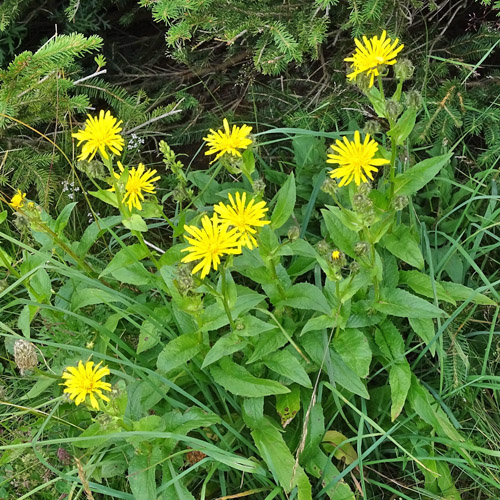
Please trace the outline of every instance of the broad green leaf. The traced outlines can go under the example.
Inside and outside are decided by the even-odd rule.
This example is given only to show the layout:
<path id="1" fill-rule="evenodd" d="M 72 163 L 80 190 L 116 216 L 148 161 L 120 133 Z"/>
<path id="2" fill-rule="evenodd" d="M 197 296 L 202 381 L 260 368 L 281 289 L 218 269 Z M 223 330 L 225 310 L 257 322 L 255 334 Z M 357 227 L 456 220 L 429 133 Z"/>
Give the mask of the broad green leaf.
<path id="1" fill-rule="evenodd" d="M 285 305 L 300 309 L 311 310 L 321 312 L 325 314 L 331 314 L 331 309 L 325 297 L 319 288 L 309 283 L 300 283 L 294 285 L 286 290 L 286 298 L 279 303 L 279 305 Z"/>
<path id="2" fill-rule="evenodd" d="M 322 443 L 325 449 L 329 454 L 334 451 L 334 456 L 337 460 L 341 460 L 348 465 L 357 460 L 358 456 L 350 442 L 348 442 L 348 438 L 338 431 L 331 430 L 326 432 L 323 438 Z"/>
<path id="3" fill-rule="evenodd" d="M 398 288 L 394 289 L 388 289 L 386 288 L 381 290 L 381 296 L 379 301 L 375 302 L 373 307 L 382 313 L 399 317 L 414 318 L 433 318 L 447 315 L 445 312 L 421 298 Z"/>
<path id="4" fill-rule="evenodd" d="M 183 484 L 182 479 L 176 480 L 174 475 L 176 467 L 172 466 L 171 460 L 167 460 L 163 465 L 162 470 L 162 484 L 170 483 L 166 489 L 162 487 L 162 492 L 157 500 L 195 500 L 195 498 L 189 491 L 187 487 Z"/>
<path id="5" fill-rule="evenodd" d="M 408 108 L 400 117 L 394 127 L 389 130 L 386 134 L 392 139 L 390 140 L 395 141 L 396 145 L 402 145 L 406 139 L 410 134 L 415 126 L 416 116 L 416 110 L 413 108 Z"/>
<path id="6" fill-rule="evenodd" d="M 435 330 L 434 321 L 430 318 L 410 318 L 409 322 L 412 328 L 419 337 L 428 345 L 430 341 L 434 338 L 435 334 Z M 434 356 L 436 351 L 436 343 L 433 343 L 429 349 L 432 355 Z"/>
<path id="7" fill-rule="evenodd" d="M 355 258 L 354 246 L 359 240 L 357 233 L 346 228 L 344 226 L 338 218 L 329 210 L 323 209 L 321 211 L 330 237 L 336 247 L 350 257 Z"/>
<path id="8" fill-rule="evenodd" d="M 411 369 L 408 363 L 406 362 L 396 362 L 390 367 L 389 376 L 389 382 L 391 390 L 391 397 L 392 401 L 391 410 L 391 420 L 394 421 L 400 414 L 404 406 L 409 389 L 411 385 Z"/>
<path id="9" fill-rule="evenodd" d="M 157 500 L 155 475 L 156 465 L 158 461 L 157 457 L 153 458 L 152 454 L 144 455 L 135 454 L 130 461 L 128 471 L 128 479 L 130 487 L 135 498 L 139 498 L 142 500 Z"/>
<path id="10" fill-rule="evenodd" d="M 431 298 L 435 298 L 433 284 L 431 278 L 426 274 L 421 273 L 417 271 L 399 271 L 399 283 L 407 285 L 415 292 L 421 295 Z M 434 281 L 434 285 L 436 296 L 439 300 L 445 301 L 450 303 L 456 305 L 455 299 L 447 292 L 441 282 Z"/>
<path id="11" fill-rule="evenodd" d="M 311 486 L 304 471 L 300 466 L 296 466 L 295 459 L 278 429 L 269 422 L 267 418 L 261 420 L 259 427 L 252 430 L 251 434 L 262 458 L 263 458 L 277 482 L 279 483 L 286 493 L 290 493 L 295 486 L 298 485 L 298 500 L 312 500 Z"/>
<path id="12" fill-rule="evenodd" d="M 296 196 L 296 190 L 294 174 L 292 172 L 285 183 L 278 192 L 276 205 L 271 218 L 271 225 L 272 229 L 277 229 L 285 224 L 292 214 L 295 206 Z"/>
<path id="13" fill-rule="evenodd" d="M 111 216 L 94 222 L 86 229 L 77 247 L 76 253 L 82 257 L 86 255 L 89 250 L 98 238 L 106 232 L 107 230 L 120 223 L 122 219 L 121 216 Z"/>
<path id="14" fill-rule="evenodd" d="M 73 293 L 71 300 L 71 310 L 75 311 L 81 308 L 91 305 L 102 304 L 110 304 L 116 302 L 124 302 L 125 299 L 118 294 L 109 289 L 91 288 L 86 288 L 80 289 Z"/>
<path id="15" fill-rule="evenodd" d="M 236 395 L 248 397 L 261 397 L 274 394 L 282 394 L 290 392 L 288 388 L 277 382 L 272 380 L 255 377 L 243 367 L 226 358 L 224 358 L 219 361 L 218 365 L 210 367 L 210 371 L 215 381 L 229 392 Z"/>
<path id="16" fill-rule="evenodd" d="M 440 156 L 429 158 L 411 167 L 405 172 L 396 176 L 394 184 L 394 194 L 397 196 L 407 195 L 412 195 L 416 193 L 436 176 L 439 172 L 449 161 L 454 153 L 448 153 Z"/>
<path id="17" fill-rule="evenodd" d="M 201 334 L 195 332 L 193 333 L 186 333 L 170 341 L 159 355 L 157 361 L 157 367 L 161 373 L 167 373 L 176 368 L 182 365 L 191 359 L 199 353 L 202 347 L 202 341 Z"/>
<path id="18" fill-rule="evenodd" d="M 139 244 L 135 244 L 126 247 L 119 250 L 107 266 L 102 272 L 100 277 L 111 275 L 116 279 L 122 282 L 138 286 L 147 284 L 151 282 L 152 276 L 139 261 L 148 256 L 149 251 Z"/>
<path id="19" fill-rule="evenodd" d="M 306 372 L 296 357 L 286 349 L 277 351 L 267 356 L 263 359 L 263 363 L 271 370 L 307 388 L 312 388 L 311 382 Z"/>
<path id="20" fill-rule="evenodd" d="M 369 369 L 372 358 L 372 352 L 367 339 L 361 331 L 356 329 L 340 330 L 333 340 L 333 346 L 337 352 L 348 366 L 353 370 L 362 378 L 366 378 L 369 373 Z"/>
<path id="21" fill-rule="evenodd" d="M 12 259 L 8 253 L 1 247 L 0 248 L 0 267 L 4 267 L 8 269 L 9 267 L 12 263 Z"/>
<path id="22" fill-rule="evenodd" d="M 325 329 L 330 329 L 336 326 L 336 321 L 330 317 L 332 316 L 323 314 L 324 315 L 317 316 L 309 319 L 302 329 L 300 336 L 310 331 L 319 331 Z"/>
<path id="23" fill-rule="evenodd" d="M 282 428 L 285 428 L 293 419 L 299 411 L 301 406 L 300 399 L 300 387 L 294 383 L 293 385 L 289 386 L 290 392 L 286 394 L 280 394 L 276 395 L 276 412 L 280 415 Z"/>
<path id="24" fill-rule="evenodd" d="M 405 355 L 405 347 L 404 340 L 401 334 L 391 321 L 387 320 L 379 324 L 379 327 L 375 332 L 375 342 L 384 356 L 390 361 L 401 361 L 405 360 L 404 353 Z"/>
<path id="25" fill-rule="evenodd" d="M 43 303 L 49 300 L 52 295 L 51 279 L 48 273 L 44 268 L 40 268 L 31 276 L 30 281 L 30 295 L 33 295 L 37 302 Z"/>
<path id="26" fill-rule="evenodd" d="M 386 117 L 386 111 L 385 100 L 381 94 L 379 89 L 375 86 L 372 86 L 366 94 L 376 113 L 379 117 L 384 118 Z"/>
<path id="27" fill-rule="evenodd" d="M 6 220 L 7 216 L 7 212 L 6 210 L 2 210 L 4 211 L 0 212 L 0 224 L 4 221 Z"/>
<path id="28" fill-rule="evenodd" d="M 407 226 L 401 224 L 391 233 L 385 235 L 381 240 L 381 244 L 394 255 L 400 259 L 418 269 L 422 269 L 424 266 L 424 259 L 418 243 Z"/>
<path id="29" fill-rule="evenodd" d="M 246 364 L 250 364 L 261 359 L 265 356 L 277 350 L 289 342 L 288 340 L 278 328 L 274 328 L 274 329 L 262 332 L 256 339 L 251 339 L 255 343 L 255 347 Z M 287 332 L 290 334 L 294 332 Z"/>
<path id="30" fill-rule="evenodd" d="M 160 340 L 160 333 L 155 325 L 149 321 L 146 320 L 142 325 L 140 331 L 137 349 L 137 354 L 143 352 L 152 348 L 158 344 Z"/>
<path id="31" fill-rule="evenodd" d="M 333 206 L 327 205 L 328 210 L 334 214 L 337 219 L 341 222 L 344 227 L 348 229 L 357 233 L 363 229 L 364 227 L 363 219 L 356 213 L 352 211 L 346 209 L 340 210 L 340 208 Z"/>
<path id="32" fill-rule="evenodd" d="M 54 231 L 57 235 L 61 235 L 62 232 L 68 223 L 70 215 L 77 204 L 77 202 L 73 202 L 66 205 L 60 213 L 55 222 Z"/>
<path id="33" fill-rule="evenodd" d="M 367 390 L 360 377 L 344 363 L 343 359 L 334 351 L 330 348 L 331 363 L 334 376 L 335 382 L 351 392 L 360 396 L 366 399 L 369 399 L 369 395 Z"/>
<path id="34" fill-rule="evenodd" d="M 472 303 L 484 305 L 496 305 L 496 302 L 487 296 L 480 293 L 475 292 L 473 289 L 468 287 L 461 284 L 450 282 L 444 281 L 440 283 L 447 293 L 454 299 L 458 301 L 464 301 L 470 299 Z"/>
<path id="35" fill-rule="evenodd" d="M 217 361 L 224 356 L 229 355 L 244 348 L 248 344 L 247 340 L 241 338 L 233 333 L 232 333 L 220 338 L 216 342 L 210 350 L 203 361 L 202 368 L 205 368 L 211 364 Z"/>
<path id="36" fill-rule="evenodd" d="M 46 377 L 42 375 L 36 374 L 36 382 L 32 388 L 23 396 L 18 399 L 20 400 L 31 399 L 36 397 L 43 393 L 47 389 L 58 381 L 51 377 Z"/>
<path id="37" fill-rule="evenodd" d="M 114 208 L 118 208 L 118 204 L 116 194 L 117 193 L 106 190 L 100 189 L 99 189 L 96 191 L 89 191 L 89 194 L 114 207 Z"/>
<path id="38" fill-rule="evenodd" d="M 142 217 L 138 214 L 133 214 L 128 218 L 124 218 L 122 221 L 123 225 L 128 229 L 132 231 L 147 232 L 148 228 L 146 223 Z"/>
<path id="39" fill-rule="evenodd" d="M 264 321 L 256 317 L 249 314 L 247 314 L 236 321 L 237 335 L 241 337 L 250 337 L 259 335 L 267 331 L 272 330 L 276 328 L 276 324 Z"/>
<path id="40" fill-rule="evenodd" d="M 89 425 L 79 436 L 89 438 L 95 436 L 95 439 L 90 439 L 83 441 L 78 441 L 71 444 L 78 448 L 95 448 L 101 446 L 109 440 L 105 435 L 121 432 L 123 429 L 114 421 L 110 421 L 105 424 L 100 422 L 95 422 Z"/>

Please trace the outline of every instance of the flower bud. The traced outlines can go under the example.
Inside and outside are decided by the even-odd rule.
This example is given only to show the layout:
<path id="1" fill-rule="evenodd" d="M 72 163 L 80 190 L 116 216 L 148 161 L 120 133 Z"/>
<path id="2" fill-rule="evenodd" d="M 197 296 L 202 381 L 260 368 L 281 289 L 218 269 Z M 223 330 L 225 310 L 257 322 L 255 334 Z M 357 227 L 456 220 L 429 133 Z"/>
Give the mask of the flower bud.
<path id="1" fill-rule="evenodd" d="M 365 122 L 363 130 L 365 134 L 370 134 L 368 135 L 373 136 L 376 134 L 381 132 L 381 128 L 380 123 L 376 120 L 370 120 L 366 122 Z"/>
<path id="2" fill-rule="evenodd" d="M 369 76 L 365 73 L 361 73 L 356 76 L 355 81 L 355 82 L 357 86 L 363 93 L 367 93 L 370 89 L 370 85 L 371 77 Z"/>
<path id="3" fill-rule="evenodd" d="M 349 267 L 352 274 L 356 274 L 359 272 L 360 268 L 360 266 L 358 262 L 354 261 L 352 261 Z"/>
<path id="4" fill-rule="evenodd" d="M 370 246 L 368 242 L 362 241 L 357 243 L 354 247 L 354 251 L 356 255 L 360 256 L 364 256 L 365 255 L 369 252 Z"/>
<path id="5" fill-rule="evenodd" d="M 323 257 L 328 257 L 330 256 L 332 251 L 330 245 L 324 240 L 320 240 L 316 245 L 316 249 L 319 255 Z"/>
<path id="6" fill-rule="evenodd" d="M 406 93 L 406 103 L 408 108 L 412 108 L 416 110 L 418 110 L 421 108 L 423 101 L 421 94 L 417 91 L 415 90 L 411 90 Z"/>
<path id="7" fill-rule="evenodd" d="M 180 265 L 177 274 L 177 278 L 176 282 L 179 292 L 184 295 L 191 291 L 195 289 L 195 283 L 191 272 L 189 267 L 185 265 Z"/>
<path id="8" fill-rule="evenodd" d="M 394 100 L 390 99 L 390 100 L 386 101 L 386 114 L 387 118 L 391 121 L 396 121 L 399 116 L 403 110 L 403 108 L 402 104 Z"/>
<path id="9" fill-rule="evenodd" d="M 298 226 L 293 226 L 288 230 L 288 234 L 287 235 L 289 240 L 293 242 L 294 241 L 298 239 L 300 235 L 300 230 Z"/>
<path id="10" fill-rule="evenodd" d="M 410 60 L 406 58 L 402 58 L 397 61 L 394 66 L 394 72 L 397 79 L 405 81 L 411 79 L 413 75 L 414 71 L 414 66 Z"/>
<path id="11" fill-rule="evenodd" d="M 253 182 L 253 190 L 256 195 L 263 195 L 266 187 L 266 185 L 263 179 L 259 178 Z"/>
<path id="12" fill-rule="evenodd" d="M 393 206 L 396 211 L 398 211 L 402 210 L 407 206 L 409 202 L 409 198 L 406 196 L 396 196 L 393 201 Z"/>
<path id="13" fill-rule="evenodd" d="M 327 177 L 324 181 L 321 187 L 321 191 L 332 196 L 334 196 L 336 192 L 338 189 L 338 183 L 333 178 Z"/>
<path id="14" fill-rule="evenodd" d="M 31 371 L 37 366 L 38 362 L 36 351 L 34 345 L 30 342 L 26 340 L 22 339 L 17 339 L 14 344 L 14 358 L 16 365 L 19 370 L 21 375 L 24 375 L 27 371 Z"/>
<path id="15" fill-rule="evenodd" d="M 358 194 L 365 195 L 363 196 L 368 196 L 372 189 L 372 186 L 370 182 L 364 182 L 366 183 L 361 183 L 357 188 L 357 189 Z"/>

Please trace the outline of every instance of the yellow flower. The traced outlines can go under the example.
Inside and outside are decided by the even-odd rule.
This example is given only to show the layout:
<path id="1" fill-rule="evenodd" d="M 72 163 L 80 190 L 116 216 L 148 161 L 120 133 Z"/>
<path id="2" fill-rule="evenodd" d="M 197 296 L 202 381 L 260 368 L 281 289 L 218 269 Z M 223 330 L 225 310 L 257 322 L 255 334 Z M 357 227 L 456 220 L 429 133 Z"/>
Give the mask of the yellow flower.
<path id="1" fill-rule="evenodd" d="M 341 252 L 338 250 L 334 250 L 331 255 L 333 260 L 335 261 L 339 260 L 341 256 Z"/>
<path id="2" fill-rule="evenodd" d="M 246 193 L 240 194 L 238 191 L 235 196 L 236 200 L 229 194 L 230 205 L 226 205 L 221 202 L 214 206 L 214 211 L 219 214 L 221 223 L 228 226 L 232 226 L 236 228 L 240 236 L 240 243 L 250 249 L 257 246 L 257 242 L 253 235 L 258 231 L 254 227 L 261 227 L 271 222 L 263 219 L 268 210 L 264 201 L 256 202 L 252 198 L 246 206 Z"/>
<path id="3" fill-rule="evenodd" d="M 98 150 L 104 159 L 109 159 L 107 148 L 112 154 L 120 155 L 124 145 L 124 140 L 119 133 L 122 129 L 120 125 L 122 121 L 117 122 L 117 119 L 113 117 L 109 111 L 105 112 L 101 110 L 98 117 L 93 117 L 89 115 L 85 123 L 85 129 L 72 134 L 78 141 L 78 147 L 83 142 L 87 142 L 83 145 L 81 153 L 78 159 L 91 161 Z"/>
<path id="4" fill-rule="evenodd" d="M 370 83 L 369 87 L 373 87 L 374 78 L 379 75 L 379 68 L 384 65 L 394 65 L 396 61 L 396 57 L 403 48 L 403 44 L 398 46 L 399 40 L 397 37 L 393 43 L 387 36 L 385 29 L 379 39 L 376 35 L 370 39 L 363 35 L 363 44 L 355 37 L 356 50 L 353 56 L 343 59 L 348 62 L 352 62 L 352 66 L 353 72 L 346 76 L 351 80 L 355 79 L 357 75 L 364 72 L 370 76 Z"/>
<path id="5" fill-rule="evenodd" d="M 86 400 L 88 394 L 92 408 L 98 410 L 99 406 L 94 394 L 106 401 L 110 400 L 101 391 L 111 391 L 111 384 L 101 381 L 102 377 L 111 374 L 107 366 L 99 368 L 101 362 L 93 368 L 94 362 L 89 361 L 84 364 L 80 360 L 77 367 L 70 366 L 66 368 L 65 372 L 63 372 L 62 377 L 65 381 L 63 385 L 65 385 L 64 393 L 68 393 L 70 398 L 77 406 Z"/>
<path id="6" fill-rule="evenodd" d="M 197 260 L 201 261 L 192 269 L 192 274 L 201 270 L 201 280 L 207 275 L 212 267 L 217 270 L 221 257 L 230 254 L 241 254 L 240 234 L 236 228 L 228 229 L 227 225 L 221 225 L 216 213 L 211 219 L 207 216 L 202 217 L 202 229 L 195 226 L 184 225 L 184 230 L 192 236 L 184 236 L 186 240 L 191 246 L 180 250 L 183 252 L 189 252 L 189 254 L 182 258 L 181 262 L 192 262 Z"/>
<path id="7" fill-rule="evenodd" d="M 244 124 L 241 128 L 233 124 L 232 131 L 230 128 L 227 119 L 224 117 L 223 124 L 224 130 L 215 131 L 211 128 L 209 134 L 202 140 L 206 141 L 210 149 L 204 153 L 206 155 L 210 155 L 216 153 L 218 153 L 213 161 L 215 161 L 226 153 L 235 156 L 242 157 L 239 149 L 244 150 L 253 142 L 248 136 L 253 128 Z"/>
<path id="8" fill-rule="evenodd" d="M 141 201 L 144 201 L 144 193 L 154 194 L 155 192 L 154 182 L 160 179 L 160 176 L 153 177 L 157 172 L 156 170 L 146 169 L 142 163 L 139 163 L 138 167 L 130 169 L 125 187 L 125 194 L 122 201 L 127 204 L 130 210 L 134 207 L 141 211 L 142 209 Z M 123 172 L 124 168 L 121 162 L 117 162 L 120 171 Z M 113 171 L 114 176 L 119 179 L 120 175 Z M 111 188 L 112 192 L 115 188 Z"/>
<path id="9" fill-rule="evenodd" d="M 15 210 L 16 210 L 23 207 L 24 205 L 24 201 L 26 197 L 26 193 L 22 193 L 18 188 L 16 194 L 14 194 L 9 205 Z"/>
<path id="10" fill-rule="evenodd" d="M 331 178 L 340 178 L 339 187 L 349 184 L 353 179 L 358 187 L 361 182 L 367 182 L 367 177 L 373 180 L 373 176 L 372 172 L 377 172 L 379 166 L 390 163 L 388 160 L 381 158 L 373 158 L 378 150 L 378 144 L 367 134 L 363 143 L 361 144 L 359 130 L 354 133 L 354 141 L 349 141 L 344 135 L 343 142 L 336 139 L 336 144 L 330 147 L 338 154 L 327 154 L 328 158 L 327 163 L 335 163 L 341 166 L 329 172 Z"/>

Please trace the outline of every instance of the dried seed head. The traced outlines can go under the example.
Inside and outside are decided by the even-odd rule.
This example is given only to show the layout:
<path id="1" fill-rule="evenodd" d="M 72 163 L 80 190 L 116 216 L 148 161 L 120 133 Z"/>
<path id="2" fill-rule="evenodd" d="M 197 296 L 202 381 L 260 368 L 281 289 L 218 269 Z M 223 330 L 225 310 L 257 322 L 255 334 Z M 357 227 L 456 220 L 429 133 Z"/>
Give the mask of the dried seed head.
<path id="1" fill-rule="evenodd" d="M 28 371 L 32 370 L 38 365 L 37 354 L 34 345 L 30 342 L 26 340 L 22 339 L 17 339 L 14 344 L 14 359 L 17 366 L 19 370 L 21 375 L 23 375 Z"/>

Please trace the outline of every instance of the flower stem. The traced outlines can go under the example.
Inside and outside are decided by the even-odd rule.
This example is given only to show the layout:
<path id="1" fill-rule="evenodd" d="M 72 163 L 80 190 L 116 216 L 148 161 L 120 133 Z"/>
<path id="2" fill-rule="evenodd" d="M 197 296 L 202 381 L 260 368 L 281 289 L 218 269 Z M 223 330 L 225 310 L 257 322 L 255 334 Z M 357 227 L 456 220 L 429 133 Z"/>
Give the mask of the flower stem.
<path id="1" fill-rule="evenodd" d="M 383 88 L 383 86 L 382 77 L 380 73 L 378 75 L 378 84 L 380 93 L 383 101 L 385 101 L 385 94 Z"/>
<path id="2" fill-rule="evenodd" d="M 221 275 L 222 298 L 224 309 L 228 318 L 232 332 L 236 331 L 236 327 L 232 317 L 227 296 L 226 270 L 225 266 L 222 270 Z"/>

